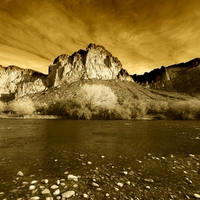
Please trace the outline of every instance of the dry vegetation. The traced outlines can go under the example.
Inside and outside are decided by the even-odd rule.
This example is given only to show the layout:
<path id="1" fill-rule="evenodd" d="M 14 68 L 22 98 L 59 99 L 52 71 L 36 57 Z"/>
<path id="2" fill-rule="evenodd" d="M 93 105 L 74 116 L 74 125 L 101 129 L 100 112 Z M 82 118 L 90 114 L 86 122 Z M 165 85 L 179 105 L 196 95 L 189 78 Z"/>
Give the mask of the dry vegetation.
<path id="1" fill-rule="evenodd" d="M 200 100 L 193 98 L 185 98 L 178 96 L 182 98 L 174 98 L 172 94 L 167 96 L 167 94 L 157 95 L 157 96 L 149 91 L 141 88 L 132 87 L 126 83 L 127 88 L 124 88 L 122 82 L 107 82 L 107 84 L 102 84 L 100 81 L 95 83 L 87 83 L 68 87 L 68 89 L 65 88 L 51 91 L 42 99 L 36 98 L 36 99 L 27 97 L 20 99 L 10 101 L 6 103 L 0 102 L 0 112 L 5 113 L 11 113 L 23 116 L 28 114 L 53 115 L 61 116 L 65 118 L 86 119 L 131 119 L 151 117 L 158 119 L 174 119 L 191 120 L 200 118 Z"/>

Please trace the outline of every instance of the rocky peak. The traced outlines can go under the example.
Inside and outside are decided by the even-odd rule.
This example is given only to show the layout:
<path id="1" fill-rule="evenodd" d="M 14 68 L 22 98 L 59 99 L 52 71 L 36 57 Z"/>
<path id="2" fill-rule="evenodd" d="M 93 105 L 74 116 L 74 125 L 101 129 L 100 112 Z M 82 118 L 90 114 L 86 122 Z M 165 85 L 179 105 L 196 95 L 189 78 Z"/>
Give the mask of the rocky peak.
<path id="1" fill-rule="evenodd" d="M 91 43 L 85 50 L 80 50 L 76 52 L 70 56 L 63 54 L 57 57 L 49 68 L 49 75 L 47 79 L 47 86 L 58 86 L 64 82 L 71 83 L 79 80 L 90 79 L 99 79 L 104 80 L 117 79 L 129 81 L 133 81 L 133 80 L 126 70 L 123 69 L 121 62 L 102 46 Z"/>

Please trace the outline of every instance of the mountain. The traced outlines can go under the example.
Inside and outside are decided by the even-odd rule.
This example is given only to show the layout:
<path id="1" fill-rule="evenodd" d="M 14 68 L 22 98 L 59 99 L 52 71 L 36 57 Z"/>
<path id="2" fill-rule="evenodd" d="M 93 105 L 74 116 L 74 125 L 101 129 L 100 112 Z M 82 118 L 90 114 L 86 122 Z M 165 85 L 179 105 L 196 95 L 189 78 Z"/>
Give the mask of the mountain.
<path id="1" fill-rule="evenodd" d="M 99 79 L 104 80 L 116 80 L 116 79 L 129 81 L 133 82 L 132 78 L 122 66 L 121 62 L 102 46 L 93 44 L 90 44 L 86 50 L 80 50 L 76 52 L 71 55 L 64 54 L 59 56 L 54 60 L 53 64 L 49 66 L 49 71 L 48 75 L 43 74 L 39 72 L 29 69 L 24 69 L 14 66 L 10 66 L 6 67 L 0 66 L 0 93 L 1 99 L 11 99 L 15 97 L 13 96 L 20 97 L 30 94 L 34 94 L 38 92 L 42 92 L 47 90 L 51 87 L 57 87 L 64 83 L 69 84 L 81 80 Z"/>
<path id="2" fill-rule="evenodd" d="M 88 80 L 92 79 L 109 80 L 116 79 L 129 81 L 133 81 L 133 80 L 126 70 L 122 68 L 121 62 L 102 46 L 93 44 L 89 44 L 86 50 L 80 50 L 71 55 L 71 56 L 64 54 L 57 57 L 49 68 L 49 74 L 47 78 L 47 86 L 57 86 L 63 83 L 63 82 L 70 83 L 80 80 Z"/>
<path id="3" fill-rule="evenodd" d="M 186 93 L 193 95 L 197 93 L 200 93 L 200 58 L 196 58 L 194 59 L 189 61 L 185 63 L 182 63 L 173 65 L 166 67 L 162 66 L 161 68 L 152 70 L 148 73 L 144 73 L 143 75 L 137 75 L 135 74 L 132 76 L 135 82 L 146 87 L 146 88 L 150 88 L 160 90 L 161 90 Z"/>

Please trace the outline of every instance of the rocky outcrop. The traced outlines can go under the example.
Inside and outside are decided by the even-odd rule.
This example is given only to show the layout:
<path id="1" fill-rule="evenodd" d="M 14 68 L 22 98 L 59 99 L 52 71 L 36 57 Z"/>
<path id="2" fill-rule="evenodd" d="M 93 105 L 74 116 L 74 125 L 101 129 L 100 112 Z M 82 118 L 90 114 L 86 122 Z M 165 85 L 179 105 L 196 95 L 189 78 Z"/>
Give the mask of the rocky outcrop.
<path id="1" fill-rule="evenodd" d="M 46 87 L 45 81 L 47 76 L 41 73 L 28 69 L 24 69 L 14 66 L 10 66 L 6 67 L 0 66 L 0 98 L 5 101 L 11 99 L 15 97 L 15 95 L 20 96 L 33 93 L 44 90 Z"/>
<path id="2" fill-rule="evenodd" d="M 155 69 L 152 71 L 148 73 L 144 73 L 143 75 L 137 75 L 135 74 L 131 77 L 133 77 L 134 81 L 146 87 L 162 90 L 170 91 L 183 92 L 191 94 L 200 92 L 200 58 L 196 58 L 192 60 L 185 63 L 182 63 L 173 65 L 166 67 L 163 66 L 159 69 Z"/>
<path id="3" fill-rule="evenodd" d="M 49 74 L 47 75 L 35 71 L 30 69 L 24 69 L 14 66 L 10 66 L 6 67 L 0 66 L 0 100 L 6 101 L 16 97 L 21 97 L 28 94 L 34 94 L 46 90 L 50 87 L 57 87 L 63 83 L 67 83 L 69 84 L 75 82 L 75 81 L 92 79 L 109 80 L 113 79 L 124 80 L 133 82 L 132 78 L 122 66 L 121 62 L 103 47 L 99 45 L 91 44 L 84 50 L 80 50 L 76 52 L 70 56 L 65 54 L 59 56 L 54 60 L 53 64 L 49 66 Z"/>
<path id="4" fill-rule="evenodd" d="M 121 62 L 103 47 L 99 45 L 91 44 L 84 50 L 80 50 L 76 52 L 70 56 L 65 54 L 61 55 L 54 60 L 53 64 L 49 68 L 49 74 L 47 80 L 47 84 L 50 88 L 50 86 L 57 86 L 63 83 L 63 82 L 70 83 L 80 80 L 89 79 L 99 79 L 104 80 L 117 79 L 129 81 L 134 81 L 131 77 L 122 67 Z"/>

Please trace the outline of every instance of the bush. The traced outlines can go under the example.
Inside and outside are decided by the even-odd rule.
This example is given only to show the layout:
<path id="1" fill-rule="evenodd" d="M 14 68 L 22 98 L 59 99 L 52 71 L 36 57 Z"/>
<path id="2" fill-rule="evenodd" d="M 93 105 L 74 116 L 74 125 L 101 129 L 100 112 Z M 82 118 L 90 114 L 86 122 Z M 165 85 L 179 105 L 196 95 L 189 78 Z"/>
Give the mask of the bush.
<path id="1" fill-rule="evenodd" d="M 1 101 L 0 102 L 0 113 L 4 112 L 6 107 L 6 104 Z"/>
<path id="2" fill-rule="evenodd" d="M 34 113 L 35 109 L 34 105 L 31 99 L 29 98 L 23 98 L 25 99 L 15 100 L 14 100 L 8 103 L 6 110 L 10 112 L 14 112 L 13 113 L 21 115 L 32 114 Z"/>
<path id="3" fill-rule="evenodd" d="M 187 120 L 191 120 L 196 119 L 200 117 L 200 101 L 195 99 L 192 100 L 184 101 L 175 102 L 171 104 L 170 109 L 171 114 L 173 115 L 175 119 Z"/>
<path id="4" fill-rule="evenodd" d="M 84 85 L 83 85 L 80 91 L 80 93 L 79 95 L 85 105 L 86 105 L 91 109 L 95 109 L 96 107 L 113 109 L 114 107 L 115 109 L 116 104 L 118 104 L 116 95 L 114 93 L 109 87 L 102 84 L 94 84 L 92 85 L 86 84 Z"/>

